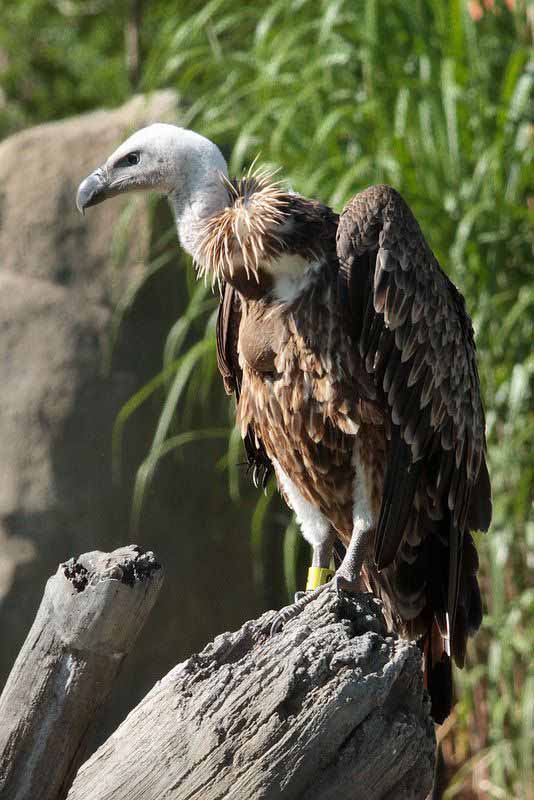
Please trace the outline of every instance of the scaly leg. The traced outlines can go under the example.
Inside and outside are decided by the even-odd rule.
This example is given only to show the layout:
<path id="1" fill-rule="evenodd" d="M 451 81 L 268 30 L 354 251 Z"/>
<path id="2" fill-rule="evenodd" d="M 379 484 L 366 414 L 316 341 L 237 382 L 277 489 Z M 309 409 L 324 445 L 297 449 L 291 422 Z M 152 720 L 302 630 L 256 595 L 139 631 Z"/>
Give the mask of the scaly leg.
<path id="1" fill-rule="evenodd" d="M 323 541 L 313 544 L 311 568 L 308 573 L 308 585 L 310 582 L 310 576 L 314 570 L 319 571 L 325 571 L 331 574 L 330 567 L 332 556 L 335 537 L 335 531 L 330 528 L 328 536 Z M 298 602 L 306 593 L 306 591 L 296 591 L 294 598 L 294 603 Z M 318 587 L 319 583 L 315 582 L 310 588 L 307 584 L 307 590 Z M 321 576 L 320 585 L 327 581 Z M 318 575 L 313 575 L 315 580 Z"/>
<path id="2" fill-rule="evenodd" d="M 313 547 L 312 562 L 311 566 L 322 568 L 329 568 L 332 556 L 333 547 L 335 534 L 333 530 L 331 530 L 330 537 L 326 540 L 314 545 Z"/>
<path id="3" fill-rule="evenodd" d="M 355 526 L 352 535 L 351 540 L 344 557 L 332 581 L 335 586 L 337 592 L 341 589 L 353 592 L 361 591 L 362 587 L 360 577 L 362 567 L 366 557 L 370 550 L 374 529 L 372 528 L 363 528 Z"/>

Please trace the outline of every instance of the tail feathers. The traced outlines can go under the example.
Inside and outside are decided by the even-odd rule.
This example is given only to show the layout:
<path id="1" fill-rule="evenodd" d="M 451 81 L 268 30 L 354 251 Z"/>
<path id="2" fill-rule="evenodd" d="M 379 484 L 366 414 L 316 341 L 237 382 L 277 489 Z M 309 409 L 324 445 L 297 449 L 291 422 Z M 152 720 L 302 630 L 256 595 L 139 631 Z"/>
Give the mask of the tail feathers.
<path id="1" fill-rule="evenodd" d="M 442 636 L 436 622 L 433 622 L 427 636 L 424 648 L 425 656 L 425 683 L 431 699 L 431 713 L 435 723 L 442 724 L 449 715 L 453 704 L 453 693 L 452 668 L 447 639 Z"/>

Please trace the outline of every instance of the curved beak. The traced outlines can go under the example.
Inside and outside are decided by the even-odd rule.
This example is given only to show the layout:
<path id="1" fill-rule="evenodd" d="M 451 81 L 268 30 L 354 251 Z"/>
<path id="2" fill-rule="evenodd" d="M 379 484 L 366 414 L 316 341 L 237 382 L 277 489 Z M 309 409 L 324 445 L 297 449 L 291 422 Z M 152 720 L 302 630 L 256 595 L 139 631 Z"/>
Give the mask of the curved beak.
<path id="1" fill-rule="evenodd" d="M 76 205 L 82 216 L 86 208 L 97 204 L 103 201 L 109 196 L 108 192 L 109 186 L 107 175 L 103 168 L 98 168 L 86 178 L 79 185 L 76 197 Z"/>

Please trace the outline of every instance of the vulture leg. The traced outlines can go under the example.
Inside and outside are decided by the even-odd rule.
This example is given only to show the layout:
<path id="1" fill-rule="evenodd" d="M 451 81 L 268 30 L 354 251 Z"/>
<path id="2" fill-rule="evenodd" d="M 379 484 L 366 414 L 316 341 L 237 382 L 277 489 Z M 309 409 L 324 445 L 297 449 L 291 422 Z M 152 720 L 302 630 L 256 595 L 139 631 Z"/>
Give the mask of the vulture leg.
<path id="1" fill-rule="evenodd" d="M 364 527 L 355 523 L 350 543 L 347 549 L 344 557 L 331 582 L 334 586 L 335 590 L 339 592 L 341 590 L 352 592 L 362 591 L 363 587 L 361 583 L 360 576 L 363 564 L 370 553 L 371 545 L 374 539 L 374 528 Z"/>
<path id="2" fill-rule="evenodd" d="M 307 589 L 316 588 L 331 577 L 330 566 L 335 538 L 335 532 L 329 521 L 320 510 L 303 497 L 297 486 L 281 466 L 277 460 L 273 458 L 273 464 L 278 481 L 279 487 L 287 503 L 294 511 L 303 536 L 311 544 L 313 553 L 311 567 L 309 571 Z M 295 603 L 301 600 L 304 594 L 298 591 L 295 595 Z"/>
<path id="3" fill-rule="evenodd" d="M 332 559 L 335 536 L 335 529 L 329 528 L 329 537 L 322 541 L 318 542 L 312 544 L 312 562 L 308 572 L 308 578 L 306 587 L 306 591 L 297 591 L 294 596 L 295 604 L 308 592 L 328 582 L 334 574 L 330 567 Z"/>
<path id="4" fill-rule="evenodd" d="M 353 464 L 355 469 L 353 491 L 353 522 L 351 540 L 340 565 L 331 581 L 318 586 L 295 599 L 294 603 L 281 609 L 276 616 L 271 627 L 271 635 L 280 631 L 283 625 L 295 617 L 323 591 L 342 591 L 356 592 L 362 590 L 360 575 L 364 560 L 370 555 L 375 533 L 376 520 L 372 512 L 365 471 L 360 456 L 361 443 L 357 440 L 354 447 Z M 328 536 L 324 535 L 313 542 L 314 558 L 323 559 L 328 555 L 328 560 L 331 557 L 334 537 L 332 529 L 328 528 Z M 307 539 L 305 527 L 303 525 L 303 532 Z"/>
<path id="5" fill-rule="evenodd" d="M 337 593 L 341 591 L 356 592 L 361 591 L 360 573 L 365 558 L 369 552 L 374 533 L 373 529 L 363 529 L 355 527 L 349 546 L 341 563 L 332 580 L 304 593 L 297 593 L 294 604 L 283 607 L 277 614 L 270 628 L 271 635 L 278 633 L 286 623 L 298 616 L 308 604 L 324 591 L 333 591 Z M 330 546 L 330 555 L 332 550 Z"/>
<path id="6" fill-rule="evenodd" d="M 311 566 L 323 569 L 328 569 L 330 566 L 332 556 L 335 532 L 332 529 L 332 534 L 330 538 L 313 545 L 312 562 Z"/>
<path id="7" fill-rule="evenodd" d="M 307 591 L 295 593 L 294 603 L 284 607 L 278 612 L 270 628 L 271 635 L 280 632 L 283 626 L 292 619 L 299 615 L 304 608 L 333 582 L 327 582 L 332 574 L 329 569 L 333 551 L 333 546 L 335 539 L 335 530 L 329 526 L 328 535 L 323 539 L 312 542 L 313 554 L 311 567 L 308 574 L 308 582 Z M 317 578 L 321 581 L 320 585 L 314 584 L 315 588 L 309 589 L 311 575 L 315 571 Z M 305 534 L 309 532 L 302 526 Z"/>

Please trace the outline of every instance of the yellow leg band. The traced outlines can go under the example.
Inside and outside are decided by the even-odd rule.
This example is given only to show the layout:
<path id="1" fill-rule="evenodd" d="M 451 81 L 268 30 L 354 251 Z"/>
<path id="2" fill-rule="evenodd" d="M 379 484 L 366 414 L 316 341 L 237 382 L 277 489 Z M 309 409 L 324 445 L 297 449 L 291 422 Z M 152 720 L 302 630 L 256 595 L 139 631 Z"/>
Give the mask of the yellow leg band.
<path id="1" fill-rule="evenodd" d="M 335 573 L 334 569 L 315 567 L 309 567 L 306 586 L 306 591 L 312 590 L 330 581 Z"/>

